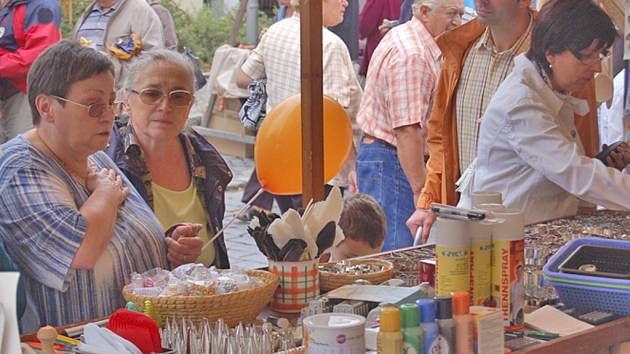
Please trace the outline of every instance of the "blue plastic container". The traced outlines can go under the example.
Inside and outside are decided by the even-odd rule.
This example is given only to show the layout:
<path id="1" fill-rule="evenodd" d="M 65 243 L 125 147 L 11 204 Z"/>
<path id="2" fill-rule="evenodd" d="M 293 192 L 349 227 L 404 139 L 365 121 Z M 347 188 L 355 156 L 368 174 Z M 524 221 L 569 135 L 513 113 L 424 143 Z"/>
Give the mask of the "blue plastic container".
<path id="1" fill-rule="evenodd" d="M 610 312 L 620 315 L 630 316 L 630 280 L 581 275 L 560 272 L 558 268 L 580 245 L 590 245 L 623 248 L 630 248 L 630 241 L 611 240 L 601 238 L 589 237 L 572 240 L 560 249 L 547 263 L 543 269 L 545 282 L 551 284 L 555 289 L 561 301 L 568 306 L 583 310 L 592 311 L 596 310 Z"/>

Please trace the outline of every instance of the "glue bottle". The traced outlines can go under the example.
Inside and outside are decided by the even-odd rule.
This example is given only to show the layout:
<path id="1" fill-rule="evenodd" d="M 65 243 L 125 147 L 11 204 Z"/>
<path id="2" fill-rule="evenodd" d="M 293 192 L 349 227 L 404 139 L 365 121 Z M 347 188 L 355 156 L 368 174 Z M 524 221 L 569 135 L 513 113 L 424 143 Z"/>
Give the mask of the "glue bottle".
<path id="1" fill-rule="evenodd" d="M 424 354 L 440 354 L 439 335 L 439 329 L 435 319 L 435 312 L 436 310 L 434 301 L 430 299 L 421 299 L 416 301 L 420 311 L 420 321 L 424 337 L 423 350 Z"/>
<path id="2" fill-rule="evenodd" d="M 405 354 L 423 354 L 423 332 L 420 326 L 420 313 L 417 304 L 404 304 L 400 306 L 401 316 L 401 326 L 403 334 L 403 350 Z"/>
<path id="3" fill-rule="evenodd" d="M 473 354 L 473 340 L 472 317 L 470 313 L 470 295 L 466 292 L 456 292 L 452 294 L 453 304 L 453 317 L 455 324 L 456 347 L 455 352 L 457 354 Z"/>
<path id="4" fill-rule="evenodd" d="M 436 247 L 436 271 L 435 282 L 436 294 L 439 296 L 449 296 L 451 292 L 460 291 L 469 291 L 470 285 L 470 274 L 469 255 L 471 244 L 468 227 L 469 222 L 465 221 L 443 218 L 438 218 L 437 224 Z"/>
<path id="5" fill-rule="evenodd" d="M 492 251 L 492 222 L 485 221 L 469 222 L 469 230 L 471 239 L 470 258 L 470 292 L 472 299 L 472 304 L 479 306 L 490 306 L 492 297 L 492 271 L 491 267 Z"/>
<path id="6" fill-rule="evenodd" d="M 400 310 L 394 306 L 386 306 L 382 308 L 380 315 L 380 328 L 377 339 L 377 354 L 399 354 L 403 352 L 403 335 L 400 330 Z"/>

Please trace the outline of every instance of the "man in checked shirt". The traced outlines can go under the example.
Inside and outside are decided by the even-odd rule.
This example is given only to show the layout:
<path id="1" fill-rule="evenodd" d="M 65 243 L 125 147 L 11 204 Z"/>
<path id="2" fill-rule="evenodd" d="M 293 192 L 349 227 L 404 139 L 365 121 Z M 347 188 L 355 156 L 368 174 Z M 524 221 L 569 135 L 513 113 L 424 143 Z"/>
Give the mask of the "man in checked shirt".
<path id="1" fill-rule="evenodd" d="M 413 245 L 413 239 L 404 222 L 414 211 L 415 202 L 424 183 L 424 169 L 425 123 L 431 109 L 432 94 L 440 72 L 441 52 L 434 38 L 446 31 L 460 25 L 464 9 L 463 0 L 416 0 L 413 5 L 414 16 L 410 21 L 391 30 L 380 43 L 373 54 L 367 74 L 365 91 L 356 120 L 364 133 L 357 158 L 357 181 L 360 192 L 369 194 L 378 200 L 387 217 L 387 231 L 383 251 L 396 249 Z"/>

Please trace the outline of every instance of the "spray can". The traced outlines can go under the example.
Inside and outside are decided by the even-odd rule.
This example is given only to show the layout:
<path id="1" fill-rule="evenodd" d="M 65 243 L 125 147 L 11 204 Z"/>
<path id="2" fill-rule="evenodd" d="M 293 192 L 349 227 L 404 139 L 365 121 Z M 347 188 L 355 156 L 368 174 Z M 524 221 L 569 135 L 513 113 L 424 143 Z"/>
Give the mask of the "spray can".
<path id="1" fill-rule="evenodd" d="M 492 227 L 492 295 L 504 316 L 504 321 L 510 325 L 524 325 L 524 304 L 525 300 L 524 275 L 524 218 L 521 210 L 504 208 L 492 210 L 493 217 L 504 222 L 496 222 Z"/>
<path id="2" fill-rule="evenodd" d="M 470 301 L 469 303 L 470 295 L 466 292 L 456 292 L 452 294 L 453 304 L 453 318 L 455 322 L 456 344 L 455 354 L 473 354 L 473 337 L 472 316 L 470 313 Z"/>
<path id="3" fill-rule="evenodd" d="M 400 330 L 400 310 L 394 306 L 384 306 L 381 311 L 380 316 L 380 328 L 377 339 L 377 354 L 399 354 L 403 352 L 403 336 Z"/>
<path id="4" fill-rule="evenodd" d="M 439 330 L 439 339 L 441 354 L 455 354 L 456 342 L 456 337 L 455 328 L 456 324 L 452 316 L 452 298 L 449 296 L 441 296 L 435 298 L 437 311 L 436 320 Z"/>
<path id="5" fill-rule="evenodd" d="M 420 326 L 420 314 L 418 306 L 415 304 L 404 304 L 400 306 L 401 316 L 401 327 L 403 334 L 403 352 L 406 354 L 423 354 L 423 340 L 424 338 L 422 329 Z"/>
<path id="6" fill-rule="evenodd" d="M 492 223 L 487 221 L 471 222 L 469 224 L 469 231 L 471 238 L 470 261 L 470 292 L 473 305 L 486 306 L 490 306 L 492 302 L 492 271 L 491 267 L 492 251 Z"/>
<path id="7" fill-rule="evenodd" d="M 434 301 L 430 299 L 421 299 L 416 301 L 420 311 L 420 321 L 424 336 L 423 349 L 424 354 L 440 354 L 439 335 L 439 329 L 435 319 L 435 315 L 436 309 Z"/>
<path id="8" fill-rule="evenodd" d="M 451 292 L 460 291 L 469 291 L 470 285 L 470 274 L 469 255 L 471 244 L 468 234 L 468 222 L 466 221 L 443 218 L 438 218 L 438 225 L 436 239 L 436 277 L 435 282 L 436 294 L 439 296 L 449 296 Z"/>

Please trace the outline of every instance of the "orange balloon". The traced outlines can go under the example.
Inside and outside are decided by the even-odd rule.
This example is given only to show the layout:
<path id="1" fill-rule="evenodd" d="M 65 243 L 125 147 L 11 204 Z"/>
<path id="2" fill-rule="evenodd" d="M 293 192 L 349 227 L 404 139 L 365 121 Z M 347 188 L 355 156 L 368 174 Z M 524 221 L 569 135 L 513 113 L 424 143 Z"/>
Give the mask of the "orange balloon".
<path id="1" fill-rule="evenodd" d="M 255 159 L 257 175 L 263 189 L 274 194 L 283 195 L 302 194 L 302 151 L 301 128 L 301 95 L 296 95 L 288 98 L 279 104 L 268 114 L 257 133 L 255 148 Z M 341 105 L 329 97 L 324 97 L 323 104 L 324 166 L 324 178 L 322 185 L 331 179 L 338 173 L 349 154 L 352 146 L 352 127 L 347 114 Z"/>

